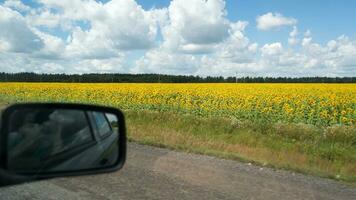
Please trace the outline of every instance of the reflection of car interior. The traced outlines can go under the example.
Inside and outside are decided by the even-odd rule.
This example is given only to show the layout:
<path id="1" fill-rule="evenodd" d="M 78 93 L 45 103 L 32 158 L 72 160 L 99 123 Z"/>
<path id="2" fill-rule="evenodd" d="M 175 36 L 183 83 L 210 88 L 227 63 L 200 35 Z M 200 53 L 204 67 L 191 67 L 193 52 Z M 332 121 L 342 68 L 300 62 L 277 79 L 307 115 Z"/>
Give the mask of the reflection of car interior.
<path id="1" fill-rule="evenodd" d="M 116 143 L 118 138 L 117 132 L 114 131 L 108 118 L 104 113 L 96 112 L 88 112 L 73 110 L 43 110 L 39 111 L 27 110 L 22 110 L 20 112 L 13 114 L 10 127 L 10 131 L 8 147 L 12 150 L 9 151 L 8 160 L 12 162 L 8 164 L 9 168 L 18 171 L 28 171 L 32 169 L 40 169 L 50 171 L 53 169 L 58 170 L 74 169 L 93 168 L 105 165 L 111 165 L 115 163 L 118 152 Z"/>
<path id="2" fill-rule="evenodd" d="M 50 118 L 54 123 L 58 123 L 61 131 L 60 134 L 60 138 L 61 144 L 57 144 L 55 154 L 75 147 L 94 140 L 94 139 L 91 133 L 89 124 L 85 113 L 81 111 L 59 110 L 53 112 L 50 116 Z"/>

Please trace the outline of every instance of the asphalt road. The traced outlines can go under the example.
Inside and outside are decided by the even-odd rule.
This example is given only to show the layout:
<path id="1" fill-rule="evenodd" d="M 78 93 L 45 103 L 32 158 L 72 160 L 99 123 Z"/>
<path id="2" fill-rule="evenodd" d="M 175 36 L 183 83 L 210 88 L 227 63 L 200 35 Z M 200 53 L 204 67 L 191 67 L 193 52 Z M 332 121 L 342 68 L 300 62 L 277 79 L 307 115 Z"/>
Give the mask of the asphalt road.
<path id="1" fill-rule="evenodd" d="M 0 188 L 0 200 L 15 199 L 61 199 L 65 200 L 76 199 L 158 199 L 263 199 L 339 199 L 356 199 L 356 189 L 338 182 L 326 179 L 302 175 L 286 171 L 263 168 L 246 163 L 220 159 L 212 157 L 177 152 L 164 149 L 130 143 L 128 149 L 128 158 L 125 167 L 120 171 L 112 173 L 99 175 L 56 179 Z"/>

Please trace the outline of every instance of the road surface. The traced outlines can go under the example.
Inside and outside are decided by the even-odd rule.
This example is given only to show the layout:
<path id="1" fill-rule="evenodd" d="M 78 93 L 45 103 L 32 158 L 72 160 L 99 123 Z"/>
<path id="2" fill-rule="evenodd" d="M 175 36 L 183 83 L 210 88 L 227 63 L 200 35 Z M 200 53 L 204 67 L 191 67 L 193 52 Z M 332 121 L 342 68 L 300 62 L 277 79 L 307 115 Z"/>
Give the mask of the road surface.
<path id="1" fill-rule="evenodd" d="M 356 188 L 351 187 L 332 180 L 302 175 L 286 171 L 260 167 L 249 164 L 206 156 L 177 152 L 164 149 L 130 143 L 128 147 L 128 161 L 122 170 L 114 173 L 90 176 L 63 178 L 37 182 L 15 186 L 0 188 L 0 199 L 4 200 L 13 199 L 61 199 L 65 200 L 76 199 L 96 199 L 100 200 L 111 199 L 199 199 L 305 199 L 339 199 L 356 199 Z"/>

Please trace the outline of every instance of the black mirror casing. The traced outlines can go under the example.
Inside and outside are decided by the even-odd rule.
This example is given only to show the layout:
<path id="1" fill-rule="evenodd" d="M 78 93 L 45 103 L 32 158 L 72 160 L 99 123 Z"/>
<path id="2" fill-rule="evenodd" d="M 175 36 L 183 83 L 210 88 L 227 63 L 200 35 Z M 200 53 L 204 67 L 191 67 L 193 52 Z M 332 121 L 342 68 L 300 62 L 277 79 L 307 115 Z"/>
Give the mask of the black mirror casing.
<path id="1" fill-rule="evenodd" d="M 29 103 L 25 104 L 17 104 L 10 106 L 3 111 L 1 119 L 0 140 L 0 186 L 9 185 L 32 181 L 36 180 L 52 178 L 56 177 L 77 176 L 93 174 L 104 173 L 116 171 L 122 168 L 125 162 L 126 158 L 126 132 L 125 119 L 123 113 L 119 110 L 115 108 L 100 106 L 91 105 L 75 104 L 51 103 Z M 7 150 L 8 144 L 7 145 L 8 139 L 10 119 L 10 115 L 16 111 L 16 110 L 25 109 L 27 108 L 50 109 L 64 109 L 83 110 L 97 112 L 109 113 L 115 115 L 118 119 L 118 158 L 114 165 L 107 167 L 100 167 L 96 168 L 86 169 L 71 171 L 46 172 L 34 174 L 21 174 L 15 173 L 8 169 L 8 154 Z"/>

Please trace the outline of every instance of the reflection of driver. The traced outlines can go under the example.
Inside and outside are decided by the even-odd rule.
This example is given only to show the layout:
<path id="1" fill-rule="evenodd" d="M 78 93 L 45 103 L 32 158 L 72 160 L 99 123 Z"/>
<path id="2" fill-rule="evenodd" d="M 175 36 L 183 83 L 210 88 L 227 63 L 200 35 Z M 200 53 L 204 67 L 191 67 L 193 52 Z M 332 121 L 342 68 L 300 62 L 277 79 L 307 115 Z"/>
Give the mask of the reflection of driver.
<path id="1" fill-rule="evenodd" d="M 8 146 L 9 150 L 9 156 L 10 166 L 14 162 L 13 164 L 22 165 L 15 162 L 19 160 L 15 158 L 21 158 L 20 160 L 26 162 L 22 164 L 26 164 L 27 168 L 35 167 L 39 165 L 41 160 L 50 155 L 51 151 L 51 147 L 53 147 L 53 138 L 60 133 L 56 132 L 58 133 L 52 132 L 57 129 L 50 130 L 51 135 L 45 133 L 49 133 L 46 129 L 45 121 L 48 120 L 48 115 L 54 111 L 48 112 L 49 111 L 44 112 L 38 111 L 40 112 L 33 111 L 31 112 L 27 111 L 14 113 L 12 117 L 12 121 L 20 120 L 14 125 L 23 125 L 18 128 L 15 126 L 11 128 L 17 128 L 17 130 L 9 134 L 9 142 Z"/>
<path id="2" fill-rule="evenodd" d="M 56 139 L 58 141 L 56 145 L 54 145 L 56 149 L 53 149 L 54 153 L 64 150 L 71 147 L 71 146 L 79 141 L 81 141 L 85 140 L 88 136 L 89 127 L 86 122 L 84 116 L 84 112 L 65 110 L 56 110 L 56 111 L 52 113 L 49 117 L 51 121 L 60 126 L 60 133 Z"/>
<path id="3" fill-rule="evenodd" d="M 42 159 L 47 157 L 52 154 L 59 152 L 63 148 L 62 135 L 61 135 L 63 127 L 74 124 L 76 116 L 70 115 L 72 112 L 57 110 L 53 111 L 53 110 L 49 112 L 47 111 L 34 112 L 30 113 L 20 113 L 25 115 L 22 125 L 18 130 L 9 134 L 9 148 L 11 148 L 10 152 L 12 157 L 16 157 L 20 156 L 27 157 L 36 157 Z M 14 121 L 16 118 L 14 116 Z"/>
<path id="4" fill-rule="evenodd" d="M 12 131 L 9 135 L 8 141 L 9 157 L 10 166 L 13 164 L 12 168 L 17 166 L 25 169 L 38 168 L 44 160 L 55 154 L 77 145 L 91 138 L 90 129 L 87 123 L 84 112 L 68 110 L 43 110 L 39 111 L 29 110 L 22 110 L 21 112 L 17 112 L 12 115 L 12 128 L 10 125 L 10 131 Z"/>

